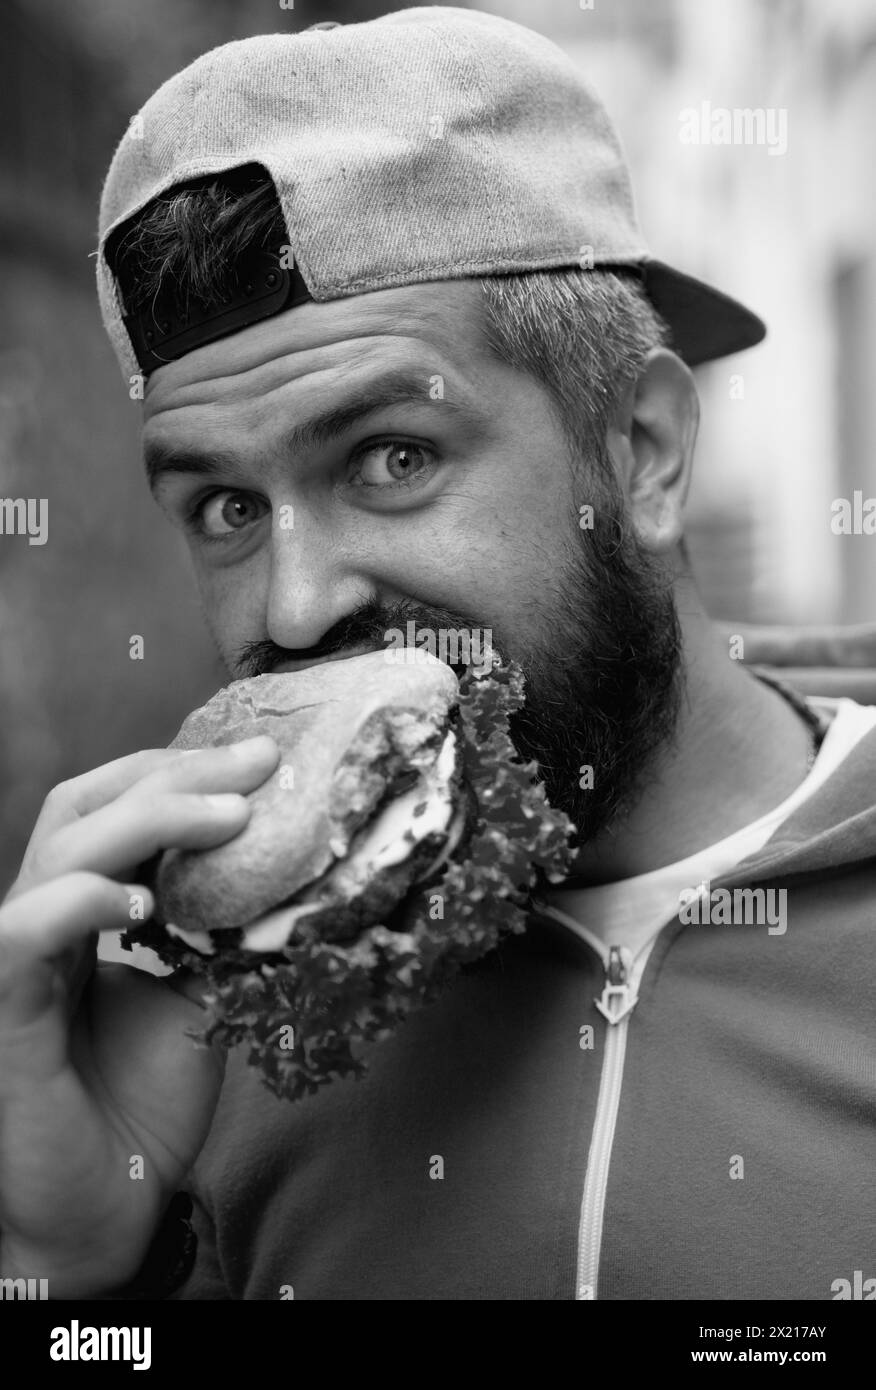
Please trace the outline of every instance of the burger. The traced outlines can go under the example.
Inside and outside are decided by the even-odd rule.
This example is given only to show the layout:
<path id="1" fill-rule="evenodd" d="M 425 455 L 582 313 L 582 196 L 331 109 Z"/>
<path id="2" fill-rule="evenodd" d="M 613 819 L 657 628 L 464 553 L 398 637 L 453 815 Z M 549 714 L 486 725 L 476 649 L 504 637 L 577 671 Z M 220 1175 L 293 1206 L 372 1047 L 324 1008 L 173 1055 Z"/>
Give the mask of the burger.
<path id="1" fill-rule="evenodd" d="M 186 720 L 174 746 L 191 749 L 232 742 L 258 734 L 271 734 L 281 750 L 281 766 L 251 798 L 251 820 L 231 843 L 204 852 L 170 851 L 162 857 L 156 877 L 157 900 L 175 935 L 208 954 L 213 949 L 207 933 L 240 928 L 240 946 L 259 953 L 282 950 L 288 939 L 346 940 L 396 906 L 412 883 L 423 878 L 432 862 L 460 839 L 466 814 L 459 740 L 453 729 L 458 684 L 450 667 L 418 649 L 409 649 L 416 660 L 404 665 L 390 664 L 382 651 L 310 668 L 295 674 L 261 676 L 229 686 Z"/>
<path id="2" fill-rule="evenodd" d="M 568 872 L 573 824 L 548 803 L 534 763 L 521 761 L 510 737 L 508 718 L 524 702 L 522 672 L 498 659 L 486 674 L 467 667 L 460 673 L 419 647 L 408 647 L 333 661 L 294 673 L 265 675 L 232 683 L 186 719 L 171 747 L 206 748 L 268 733 L 280 747 L 280 763 L 270 778 L 249 795 L 252 814 L 242 832 L 221 846 L 199 851 L 169 849 L 158 857 L 150 874 L 156 905 L 153 917 L 128 932 L 127 941 L 149 946 L 168 964 L 193 970 L 202 978 L 209 1021 L 197 1038 L 248 1048 L 248 1059 L 275 1093 L 295 1100 L 336 1077 L 364 1072 L 370 1048 L 396 1028 L 412 1010 L 434 998 L 459 969 L 494 948 L 504 935 L 525 929 L 527 898 L 541 876 L 557 881 Z"/>

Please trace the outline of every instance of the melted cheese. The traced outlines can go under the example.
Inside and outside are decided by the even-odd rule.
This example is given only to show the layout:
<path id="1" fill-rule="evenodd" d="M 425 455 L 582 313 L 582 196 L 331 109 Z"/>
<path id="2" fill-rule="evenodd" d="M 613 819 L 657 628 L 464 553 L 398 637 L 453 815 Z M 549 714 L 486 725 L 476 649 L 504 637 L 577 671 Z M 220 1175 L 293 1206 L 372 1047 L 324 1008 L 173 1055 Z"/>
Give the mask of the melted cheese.
<path id="1" fill-rule="evenodd" d="M 169 935 L 179 938 L 199 953 L 210 955 L 215 954 L 215 948 L 207 931 L 201 930 L 185 930 L 167 922 L 165 928 Z"/>
<path id="2" fill-rule="evenodd" d="M 266 915 L 245 929 L 240 948 L 258 952 L 277 952 L 282 950 L 288 940 L 292 927 L 299 918 L 319 909 L 323 904 L 306 903 L 282 908 Z"/>

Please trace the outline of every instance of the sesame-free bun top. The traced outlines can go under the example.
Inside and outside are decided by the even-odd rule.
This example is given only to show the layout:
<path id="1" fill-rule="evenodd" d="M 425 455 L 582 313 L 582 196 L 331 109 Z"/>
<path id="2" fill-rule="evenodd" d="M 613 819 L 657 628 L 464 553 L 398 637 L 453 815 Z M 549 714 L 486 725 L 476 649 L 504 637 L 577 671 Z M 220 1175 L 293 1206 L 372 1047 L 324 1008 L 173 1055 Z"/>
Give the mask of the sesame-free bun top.
<path id="1" fill-rule="evenodd" d="M 353 835 L 370 817 L 390 786 L 409 770 L 421 770 L 433 763 L 459 689 L 452 668 L 418 648 L 380 650 L 344 660 L 330 661 L 293 673 L 261 676 L 232 683 L 187 717 L 170 747 L 193 749 L 231 744 L 259 734 L 270 734 L 282 751 L 279 766 L 268 780 L 248 796 L 253 814 L 242 832 L 226 844 L 203 851 L 169 850 L 160 859 L 154 879 L 157 919 L 191 931 L 245 926 L 285 901 L 321 875 L 346 852 Z"/>

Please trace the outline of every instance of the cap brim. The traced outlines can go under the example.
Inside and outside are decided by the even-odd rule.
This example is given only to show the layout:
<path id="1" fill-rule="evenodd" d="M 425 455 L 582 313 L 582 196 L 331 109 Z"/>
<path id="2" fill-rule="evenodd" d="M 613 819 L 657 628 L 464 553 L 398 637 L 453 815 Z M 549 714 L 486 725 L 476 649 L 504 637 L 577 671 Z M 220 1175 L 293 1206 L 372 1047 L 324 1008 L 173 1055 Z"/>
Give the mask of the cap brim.
<path id="1" fill-rule="evenodd" d="M 764 339 L 767 330 L 763 321 L 737 301 L 697 279 L 681 272 L 658 260 L 647 257 L 640 263 L 646 291 L 652 303 L 671 330 L 674 350 L 692 367 L 754 346 Z"/>

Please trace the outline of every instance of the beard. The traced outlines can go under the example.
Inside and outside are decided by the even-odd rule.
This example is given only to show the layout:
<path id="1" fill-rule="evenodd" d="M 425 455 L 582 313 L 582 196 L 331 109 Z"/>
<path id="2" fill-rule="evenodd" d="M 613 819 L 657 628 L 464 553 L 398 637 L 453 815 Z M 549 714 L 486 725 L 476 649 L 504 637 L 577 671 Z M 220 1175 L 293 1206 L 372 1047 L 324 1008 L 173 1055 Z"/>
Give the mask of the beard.
<path id="1" fill-rule="evenodd" d="M 542 637 L 523 665 L 527 681 L 526 707 L 512 718 L 513 740 L 523 756 L 537 760 L 548 798 L 575 822 L 579 849 L 620 824 L 656 771 L 657 755 L 675 736 L 684 688 L 683 640 L 668 566 L 648 553 L 628 526 L 621 495 L 596 507 L 597 526 L 568 555 L 563 583 L 556 585 L 540 613 Z"/>
<path id="2" fill-rule="evenodd" d="M 526 680 L 526 706 L 511 717 L 512 738 L 523 759 L 535 759 L 550 802 L 574 820 L 579 848 L 616 826 L 635 801 L 653 770 L 657 751 L 674 736 L 683 688 L 682 637 L 668 569 L 645 551 L 627 525 L 622 494 L 613 483 L 596 509 L 597 525 L 568 544 L 561 572 L 533 605 L 539 637 L 526 643 L 500 631 L 487 619 L 407 600 L 384 606 L 372 600 L 331 628 L 314 648 L 287 650 L 269 640 L 246 643 L 237 655 L 232 674 L 241 679 L 270 672 L 283 661 L 321 658 L 358 645 L 384 647 L 390 629 L 405 632 L 411 621 L 420 632 L 460 631 L 492 633 L 494 649 L 520 665 Z"/>

